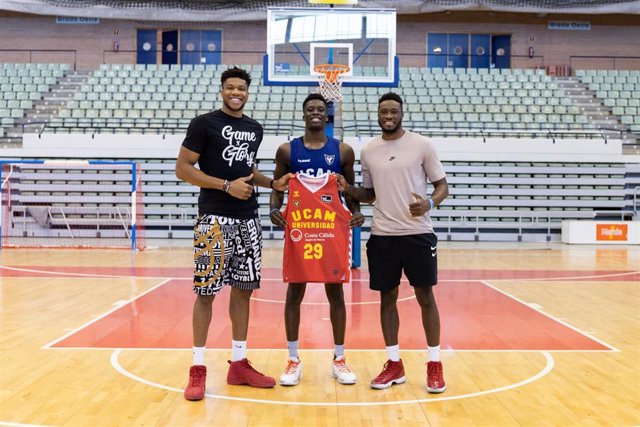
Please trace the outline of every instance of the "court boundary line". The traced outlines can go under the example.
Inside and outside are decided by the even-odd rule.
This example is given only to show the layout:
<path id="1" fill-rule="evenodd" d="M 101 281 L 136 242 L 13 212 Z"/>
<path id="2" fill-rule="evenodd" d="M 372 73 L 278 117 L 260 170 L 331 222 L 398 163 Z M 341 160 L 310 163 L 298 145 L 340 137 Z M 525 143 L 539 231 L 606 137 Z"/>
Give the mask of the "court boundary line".
<path id="1" fill-rule="evenodd" d="M 493 394 L 521 387 L 542 378 L 552 371 L 555 365 L 555 361 L 549 352 L 543 351 L 531 351 L 537 353 L 542 353 L 546 361 L 545 367 L 535 375 L 524 380 L 508 385 L 488 390 L 454 396 L 447 396 L 431 398 L 396 401 L 368 402 L 303 402 L 259 399 L 235 397 L 205 393 L 205 397 L 223 400 L 276 405 L 303 406 L 343 407 L 352 406 L 381 406 L 430 403 L 435 402 L 466 399 L 486 395 Z M 123 368 L 119 361 L 119 357 L 124 349 L 116 349 L 111 355 L 110 360 L 112 367 L 118 372 L 124 376 L 151 387 L 158 388 L 179 393 L 184 393 L 184 389 L 163 385 L 140 377 Z"/>
<path id="2" fill-rule="evenodd" d="M 615 352 L 610 348 L 605 349 L 468 349 L 442 348 L 440 352 L 462 352 L 513 353 L 545 352 L 552 353 L 604 353 Z M 129 347 L 125 348 L 111 347 L 51 347 L 46 350 L 87 350 L 110 351 L 118 350 L 137 351 L 193 351 L 192 347 L 169 348 Z M 248 352 L 279 351 L 287 352 L 286 346 L 281 348 L 249 348 Z M 220 348 L 206 347 L 205 352 L 223 352 L 227 353 L 231 351 L 230 347 Z M 334 348 L 326 348 L 320 349 L 316 348 L 314 349 L 301 349 L 300 352 L 333 352 Z M 378 352 L 384 349 L 375 349 L 349 348 L 348 352 Z M 422 352 L 427 354 L 427 349 L 406 349 L 402 348 L 401 352 L 419 353 Z"/>
<path id="3" fill-rule="evenodd" d="M 40 348 L 47 349 L 51 349 L 53 345 L 57 344 L 67 338 L 92 324 L 101 320 L 126 305 L 131 303 L 145 295 L 153 291 L 171 281 L 173 279 L 166 279 L 155 285 L 146 290 L 140 294 L 133 297 L 121 304 L 103 313 L 75 328 L 63 335 L 46 344 Z"/>
<path id="4" fill-rule="evenodd" d="M 529 303 L 527 303 L 519 298 L 504 291 L 494 286 L 486 281 L 481 281 L 482 284 L 527 307 L 552 320 L 553 321 L 558 323 L 589 339 L 609 348 L 612 352 L 620 352 L 620 350 L 593 336 L 583 331 L 552 315 L 545 312 Z"/>
<path id="5" fill-rule="evenodd" d="M 545 281 L 580 280 L 627 276 L 640 274 L 640 270 L 636 271 L 628 271 L 617 273 L 583 276 L 570 276 L 531 278 L 521 278 L 517 277 L 509 278 L 472 278 L 450 279 L 442 279 L 437 282 L 484 281 L 482 280 L 499 281 Z M 32 268 L 26 268 L 6 266 L 0 266 L 0 270 L 18 271 L 22 272 L 46 274 L 60 276 L 107 278 L 136 278 L 162 280 L 166 279 L 171 280 L 186 280 L 193 281 L 192 277 L 153 276 L 111 275 L 88 273 L 62 272 L 56 271 L 40 270 Z M 282 278 L 268 278 L 262 277 L 261 281 L 278 281 L 282 282 Z M 369 280 L 368 278 L 351 278 L 351 282 L 365 282 Z M 408 282 L 404 277 L 401 282 Z M 523 271 L 521 270 L 512 270 L 515 271 Z"/>
<path id="6" fill-rule="evenodd" d="M 4 421 L 0 420 L 0 426 L 15 427 L 54 427 L 49 425 L 33 424 L 28 424 L 12 422 Z"/>

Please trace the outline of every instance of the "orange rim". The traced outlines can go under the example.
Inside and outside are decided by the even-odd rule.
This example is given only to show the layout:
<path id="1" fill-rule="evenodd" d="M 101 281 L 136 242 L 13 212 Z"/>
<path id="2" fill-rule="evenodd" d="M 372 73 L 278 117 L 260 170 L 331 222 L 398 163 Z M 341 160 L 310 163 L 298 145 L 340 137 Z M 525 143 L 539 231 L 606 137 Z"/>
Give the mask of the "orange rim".
<path id="1" fill-rule="evenodd" d="M 327 82 L 337 82 L 339 75 L 347 72 L 351 69 L 348 65 L 340 64 L 320 64 L 313 67 L 316 72 L 324 74 Z"/>

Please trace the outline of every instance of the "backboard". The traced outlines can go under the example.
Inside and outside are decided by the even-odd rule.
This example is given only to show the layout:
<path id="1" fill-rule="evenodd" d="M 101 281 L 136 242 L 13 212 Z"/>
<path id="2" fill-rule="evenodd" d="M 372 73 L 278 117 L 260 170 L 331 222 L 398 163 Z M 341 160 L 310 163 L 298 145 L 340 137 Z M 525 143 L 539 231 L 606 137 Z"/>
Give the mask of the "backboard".
<path id="1" fill-rule="evenodd" d="M 264 83 L 268 85 L 318 85 L 314 66 L 320 64 L 344 64 L 351 68 L 345 75 L 343 86 L 398 86 L 398 61 L 396 55 L 396 9 L 324 8 L 319 6 L 311 8 L 268 8 L 267 29 L 267 50 L 264 62 Z"/>

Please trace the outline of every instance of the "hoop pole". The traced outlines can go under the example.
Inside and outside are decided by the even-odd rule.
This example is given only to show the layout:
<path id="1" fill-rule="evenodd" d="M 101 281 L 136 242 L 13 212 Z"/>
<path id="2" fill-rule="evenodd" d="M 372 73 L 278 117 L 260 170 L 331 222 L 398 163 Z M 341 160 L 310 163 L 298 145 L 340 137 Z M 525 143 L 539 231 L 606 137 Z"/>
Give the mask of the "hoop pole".
<path id="1" fill-rule="evenodd" d="M 361 227 L 354 227 L 352 230 L 352 268 L 359 268 L 361 265 Z"/>
<path id="2" fill-rule="evenodd" d="M 3 164 L 4 163 L 0 162 L 0 250 L 2 250 L 3 244 L 3 240 L 4 240 L 2 232 L 4 218 L 3 217 L 3 205 L 2 200 L 3 202 L 2 190 L 5 184 L 4 183 L 2 179 L 2 172 Z"/>
<path id="3" fill-rule="evenodd" d="M 131 186 L 132 184 L 131 195 L 131 239 L 132 251 L 136 252 L 136 233 L 137 211 L 137 181 L 136 177 L 137 171 L 136 162 L 131 162 Z"/>

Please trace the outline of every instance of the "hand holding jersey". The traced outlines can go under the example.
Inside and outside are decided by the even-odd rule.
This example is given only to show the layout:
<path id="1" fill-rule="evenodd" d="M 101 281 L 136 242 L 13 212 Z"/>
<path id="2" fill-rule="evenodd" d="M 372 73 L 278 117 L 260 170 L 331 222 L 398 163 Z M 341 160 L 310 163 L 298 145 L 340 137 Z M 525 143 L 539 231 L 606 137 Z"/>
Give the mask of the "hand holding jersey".
<path id="1" fill-rule="evenodd" d="M 356 212 L 352 214 L 351 219 L 350 219 L 348 224 L 350 228 L 359 227 L 363 225 L 365 221 L 365 219 L 364 215 L 360 212 Z"/>
<path id="2" fill-rule="evenodd" d="M 282 229 L 285 229 L 287 224 L 286 221 L 283 216 L 281 211 L 277 208 L 273 208 L 270 212 L 270 218 L 273 224 L 277 226 Z"/>
<path id="3" fill-rule="evenodd" d="M 290 173 L 288 173 L 277 179 L 272 180 L 270 185 L 272 189 L 281 192 L 288 190 L 288 183 L 290 179 L 294 177 L 294 174 Z"/>

